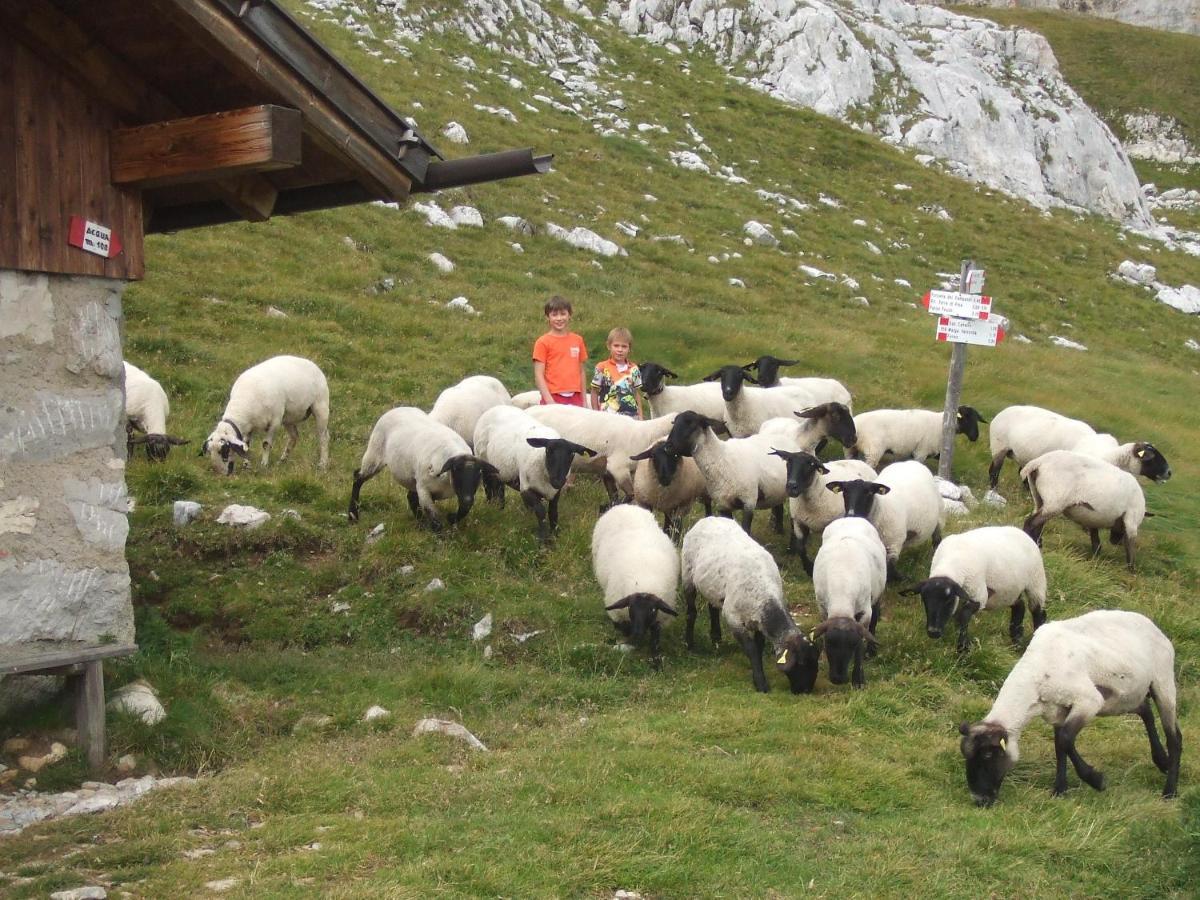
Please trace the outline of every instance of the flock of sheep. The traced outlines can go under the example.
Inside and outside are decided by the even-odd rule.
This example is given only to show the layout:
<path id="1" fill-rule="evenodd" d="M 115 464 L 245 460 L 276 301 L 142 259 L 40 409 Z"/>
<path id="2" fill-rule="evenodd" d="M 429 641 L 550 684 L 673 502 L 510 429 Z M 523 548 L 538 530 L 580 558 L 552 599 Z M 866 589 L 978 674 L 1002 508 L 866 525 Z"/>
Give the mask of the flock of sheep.
<path id="1" fill-rule="evenodd" d="M 1081 758 L 1074 744 L 1078 733 L 1094 716 L 1137 713 L 1145 724 L 1154 764 L 1167 774 L 1164 796 L 1175 796 L 1181 751 L 1172 644 L 1148 618 L 1109 609 L 1046 624 L 1047 581 L 1039 544 L 1044 525 L 1060 514 L 1088 531 L 1096 554 L 1102 529 L 1123 549 L 1131 572 L 1138 529 L 1147 512 L 1139 476 L 1161 483 L 1172 475 L 1164 456 L 1147 441 L 1123 443 L 1076 420 L 1033 406 L 1009 406 L 989 422 L 992 489 L 1007 458 L 1015 459 L 1036 506 L 1022 527 L 988 526 L 941 538 L 945 515 L 939 488 L 924 461 L 941 447 L 942 413 L 921 410 L 878 410 L 852 415 L 850 392 L 832 378 L 779 378 L 779 367 L 797 363 L 765 355 L 747 366 L 726 365 L 695 385 L 667 385 L 677 374 L 651 361 L 640 365 L 651 418 L 641 421 L 583 408 L 539 405 L 537 391 L 513 396 L 495 377 L 474 375 L 441 392 L 431 410 L 399 406 L 378 418 L 354 476 L 348 518 L 357 522 L 362 485 L 386 467 L 404 488 L 414 516 L 435 530 L 443 527 L 437 500 L 456 500 L 449 524 L 467 518 L 481 484 L 488 499 L 503 505 L 507 487 L 515 489 L 536 519 L 539 540 L 550 540 L 557 526 L 559 498 L 571 472 L 591 472 L 601 477 L 609 497 L 592 531 L 593 566 L 610 620 L 636 642 L 646 641 L 657 663 L 662 626 L 678 616 L 680 586 L 686 606 L 686 645 L 693 648 L 698 596 L 708 606 L 711 641 L 720 641 L 723 621 L 748 657 L 756 690 L 770 690 L 762 659 L 767 648 L 795 694 L 813 691 L 822 654 L 832 683 L 865 686 L 864 661 L 875 653 L 881 598 L 902 551 L 930 540 L 936 548 L 927 578 L 900 593 L 922 596 L 928 636 L 938 639 L 953 620 L 960 653 L 969 650 L 968 621 L 981 610 L 1010 609 L 1009 637 L 1019 648 L 1027 604 L 1035 633 L 983 721 L 960 726 L 968 785 L 976 803 L 991 804 L 1018 756 L 1019 734 L 1039 714 L 1054 727 L 1056 794 L 1066 790 L 1066 761 L 1091 787 L 1102 789 L 1104 777 Z M 321 469 L 328 463 L 329 392 L 325 377 L 311 360 L 282 355 L 253 366 L 234 381 L 226 409 L 201 449 L 219 474 L 234 474 L 236 456 L 248 460 L 252 435 L 260 435 L 264 467 L 279 427 L 288 434 L 281 461 L 296 443 L 298 423 L 312 416 L 318 430 Z M 783 533 L 785 505 L 791 521 L 788 544 L 812 578 L 821 621 L 806 633 L 789 612 L 776 559 L 750 534 L 754 511 L 771 510 L 775 531 Z M 161 460 L 179 439 L 166 434 L 167 396 L 154 379 L 126 363 L 127 418 L 131 445 L 145 443 L 148 457 Z M 971 406 L 958 408 L 958 432 L 974 442 L 985 419 Z M 818 456 L 830 440 L 841 443 L 847 458 L 824 461 Z M 707 514 L 683 534 L 683 518 L 697 501 Z M 1163 722 L 1165 749 L 1154 724 L 1152 699 Z M 823 537 L 813 559 L 807 545 L 813 533 Z M 889 453 L 897 461 L 877 469 Z"/>

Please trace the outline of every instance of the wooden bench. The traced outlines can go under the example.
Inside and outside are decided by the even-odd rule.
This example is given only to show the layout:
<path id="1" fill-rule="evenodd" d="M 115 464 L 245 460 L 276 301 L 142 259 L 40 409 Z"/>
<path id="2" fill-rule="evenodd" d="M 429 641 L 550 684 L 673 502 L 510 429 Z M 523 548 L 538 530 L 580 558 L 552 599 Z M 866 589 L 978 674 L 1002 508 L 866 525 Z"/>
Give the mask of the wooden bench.
<path id="1" fill-rule="evenodd" d="M 89 767 L 93 770 L 100 770 L 106 762 L 106 726 L 102 660 L 130 655 L 138 649 L 134 644 L 103 644 L 83 643 L 67 644 L 56 642 L 49 645 L 36 643 L 11 646 L 0 646 L 0 676 L 23 674 L 66 675 L 74 693 L 75 715 L 79 746 L 84 747 Z"/>

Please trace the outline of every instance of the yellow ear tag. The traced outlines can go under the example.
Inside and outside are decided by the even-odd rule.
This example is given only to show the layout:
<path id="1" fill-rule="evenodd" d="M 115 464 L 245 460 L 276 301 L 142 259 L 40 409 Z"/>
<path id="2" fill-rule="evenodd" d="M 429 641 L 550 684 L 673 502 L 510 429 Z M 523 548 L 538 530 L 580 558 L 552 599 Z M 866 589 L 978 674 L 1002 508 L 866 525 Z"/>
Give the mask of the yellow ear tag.
<path id="1" fill-rule="evenodd" d="M 785 650 L 778 659 L 777 662 L 778 665 L 782 665 L 786 664 L 787 660 L 787 651 Z"/>
<path id="2" fill-rule="evenodd" d="M 1140 459 L 1145 457 L 1146 453 L 1147 452 L 1143 449 L 1136 451 L 1135 455 Z"/>
<path id="3" fill-rule="evenodd" d="M 810 643 L 815 643 L 815 629 L 811 629 L 809 635 L 809 639 Z"/>
<path id="4" fill-rule="evenodd" d="M 1000 746 L 1002 750 L 1007 751 L 1007 741 L 1003 737 L 1000 741 Z"/>
<path id="5" fill-rule="evenodd" d="M 957 413 L 956 416 L 958 420 L 961 420 L 963 417 L 961 413 Z"/>

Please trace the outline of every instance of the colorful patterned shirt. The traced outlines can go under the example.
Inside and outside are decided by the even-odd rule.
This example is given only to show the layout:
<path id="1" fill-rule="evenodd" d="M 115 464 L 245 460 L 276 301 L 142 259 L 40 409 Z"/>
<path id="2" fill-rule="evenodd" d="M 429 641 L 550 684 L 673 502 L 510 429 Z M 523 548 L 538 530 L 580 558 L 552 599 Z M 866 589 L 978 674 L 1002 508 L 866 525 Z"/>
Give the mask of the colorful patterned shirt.
<path id="1" fill-rule="evenodd" d="M 605 411 L 617 413 L 637 418 L 638 408 L 635 397 L 635 391 L 643 386 L 640 371 L 635 363 L 627 362 L 622 366 L 610 358 L 596 365 L 591 384 L 598 389 L 600 404 L 600 408 Z"/>

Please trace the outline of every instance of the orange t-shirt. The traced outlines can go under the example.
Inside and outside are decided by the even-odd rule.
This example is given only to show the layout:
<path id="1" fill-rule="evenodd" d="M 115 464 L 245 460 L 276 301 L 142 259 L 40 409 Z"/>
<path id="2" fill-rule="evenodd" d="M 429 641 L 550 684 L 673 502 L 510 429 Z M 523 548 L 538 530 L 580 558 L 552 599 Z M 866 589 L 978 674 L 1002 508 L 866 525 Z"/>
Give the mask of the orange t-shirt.
<path id="1" fill-rule="evenodd" d="M 572 332 L 560 336 L 548 331 L 537 339 L 534 345 L 532 357 L 534 361 L 544 363 L 545 367 L 544 375 L 549 391 L 555 394 L 571 392 L 580 392 L 584 390 L 581 365 L 588 357 L 585 344 L 581 336 Z"/>

